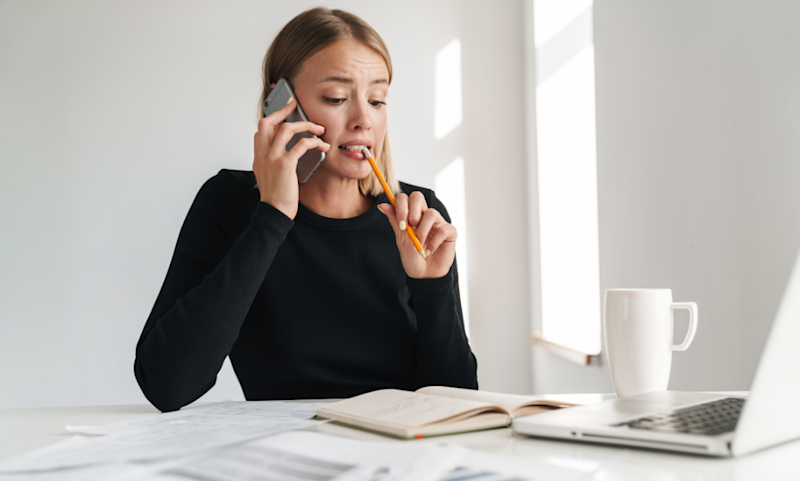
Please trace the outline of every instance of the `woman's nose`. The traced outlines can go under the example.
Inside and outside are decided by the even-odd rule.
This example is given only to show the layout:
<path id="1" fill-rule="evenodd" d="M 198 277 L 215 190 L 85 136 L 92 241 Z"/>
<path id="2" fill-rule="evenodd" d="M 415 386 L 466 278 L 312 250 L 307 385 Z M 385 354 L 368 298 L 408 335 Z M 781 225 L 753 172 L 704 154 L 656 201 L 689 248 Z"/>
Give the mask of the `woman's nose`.
<path id="1" fill-rule="evenodd" d="M 349 126 L 351 130 L 369 130 L 372 125 L 371 113 L 370 109 L 371 105 L 365 100 L 353 104 Z"/>

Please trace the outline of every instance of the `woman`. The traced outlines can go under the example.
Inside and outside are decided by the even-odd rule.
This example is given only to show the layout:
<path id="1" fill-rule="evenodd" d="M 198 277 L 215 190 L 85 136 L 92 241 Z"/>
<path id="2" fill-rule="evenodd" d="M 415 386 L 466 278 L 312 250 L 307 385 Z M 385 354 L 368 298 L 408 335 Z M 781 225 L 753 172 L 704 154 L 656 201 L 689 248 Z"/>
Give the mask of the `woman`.
<path id="1" fill-rule="evenodd" d="M 221 171 L 201 188 L 184 222 L 166 279 L 137 345 L 135 375 L 146 397 L 161 411 L 173 411 L 197 399 L 212 387 L 225 358 L 229 356 L 247 400 L 348 397 L 381 388 L 416 389 L 427 384 L 477 388 L 476 363 L 464 333 L 454 253 L 456 234 L 443 206 L 432 191 L 396 182 L 388 140 L 386 98 L 392 73 L 388 51 L 379 35 L 361 19 L 343 11 L 317 8 L 302 13 L 287 24 L 274 40 L 265 57 L 263 101 L 279 78 L 288 78 L 310 122 L 283 122 L 295 108 L 295 101 L 260 121 L 254 140 L 253 172 Z M 368 146 L 397 194 L 395 207 L 390 206 L 362 153 L 353 149 L 356 144 Z M 310 148 L 327 153 L 324 161 L 307 183 L 300 185 L 295 170 L 299 157 Z M 417 252 L 404 229 L 410 224 L 429 255 L 426 262 Z M 294 134 L 305 131 L 319 136 L 298 142 L 289 152 L 285 147 Z"/>

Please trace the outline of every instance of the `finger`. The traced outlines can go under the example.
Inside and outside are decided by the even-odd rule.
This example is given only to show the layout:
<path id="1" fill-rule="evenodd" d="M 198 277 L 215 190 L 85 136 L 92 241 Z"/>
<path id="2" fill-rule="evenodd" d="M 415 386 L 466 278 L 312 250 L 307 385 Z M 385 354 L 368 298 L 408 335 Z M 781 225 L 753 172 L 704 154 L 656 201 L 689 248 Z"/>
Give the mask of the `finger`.
<path id="1" fill-rule="evenodd" d="M 278 128 L 282 125 L 287 117 L 291 114 L 294 109 L 295 102 L 293 100 L 279 110 L 259 120 L 258 125 L 258 133 L 267 138 L 270 139 L 274 138 Z"/>
<path id="2" fill-rule="evenodd" d="M 288 103 L 278 110 L 260 120 L 259 124 L 264 121 L 266 125 L 272 126 L 279 125 L 280 123 L 285 121 L 288 117 L 296 108 L 296 101 L 293 97 Z"/>
<path id="3" fill-rule="evenodd" d="M 418 226 L 424 213 L 427 209 L 427 204 L 424 195 L 418 191 L 414 191 L 409 196 L 409 206 L 408 223 L 412 226 Z"/>
<path id="4" fill-rule="evenodd" d="M 426 247 L 427 255 L 431 255 L 437 251 L 445 242 L 455 242 L 457 237 L 457 232 L 455 227 L 446 223 L 436 227 L 430 234 L 428 238 Z"/>
<path id="5" fill-rule="evenodd" d="M 422 244 L 424 245 L 428 236 L 433 229 L 440 224 L 445 224 L 447 223 L 441 215 L 436 209 L 427 209 L 423 214 L 421 219 L 415 229 L 415 233 Z"/>
<path id="6" fill-rule="evenodd" d="M 261 158 L 265 158 L 268 154 L 270 149 L 271 143 L 270 139 L 268 135 L 262 131 L 257 131 L 254 135 L 254 162 Z"/>
<path id="7" fill-rule="evenodd" d="M 394 204 L 395 209 L 396 213 L 397 225 L 400 230 L 405 230 L 408 221 L 409 205 L 409 199 L 407 195 L 403 193 L 401 193 L 396 196 Z"/>
<path id="8" fill-rule="evenodd" d="M 295 101 L 291 101 L 285 106 L 279 110 L 259 120 L 257 128 L 257 136 L 261 137 L 261 146 L 266 148 L 268 150 L 276 134 L 278 128 L 285 123 L 284 121 L 291 113 L 294 109 Z"/>
<path id="9" fill-rule="evenodd" d="M 320 138 L 312 137 L 305 137 L 298 141 L 288 153 L 288 157 L 294 160 L 299 160 L 308 150 L 317 149 L 323 152 L 329 151 L 331 146 Z"/>
<path id="10" fill-rule="evenodd" d="M 285 122 L 278 125 L 279 130 L 275 138 L 277 142 L 278 136 L 287 136 L 290 138 L 294 135 L 303 132 L 309 132 L 317 136 L 322 136 L 325 132 L 325 127 L 309 121 L 304 121 L 302 122 Z"/>
<path id="11" fill-rule="evenodd" d="M 273 144 L 284 148 L 285 151 L 286 146 L 294 135 L 303 132 L 309 132 L 318 136 L 324 134 L 325 130 L 323 126 L 310 122 L 284 122 L 279 128 L 279 129 L 273 140 Z"/>

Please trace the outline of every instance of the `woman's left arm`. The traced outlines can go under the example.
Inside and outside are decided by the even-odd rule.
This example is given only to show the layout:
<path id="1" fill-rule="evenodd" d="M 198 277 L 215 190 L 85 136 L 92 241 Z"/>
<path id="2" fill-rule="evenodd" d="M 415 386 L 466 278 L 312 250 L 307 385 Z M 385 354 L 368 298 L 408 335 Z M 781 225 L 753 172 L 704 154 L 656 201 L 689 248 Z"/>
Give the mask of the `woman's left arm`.
<path id="1" fill-rule="evenodd" d="M 403 266 L 408 277 L 407 281 L 414 310 L 417 316 L 417 363 L 414 382 L 416 386 L 441 385 L 477 389 L 477 362 L 471 350 L 466 336 L 460 299 L 457 266 L 455 255 L 456 230 L 449 222 L 449 217 L 444 206 L 431 192 L 428 198 L 419 191 L 415 191 L 409 196 L 400 193 L 395 200 L 395 208 L 388 204 L 382 204 L 378 207 L 389 219 L 394 231 Z M 428 256 L 427 262 L 418 253 L 401 221 L 412 226 Z"/>

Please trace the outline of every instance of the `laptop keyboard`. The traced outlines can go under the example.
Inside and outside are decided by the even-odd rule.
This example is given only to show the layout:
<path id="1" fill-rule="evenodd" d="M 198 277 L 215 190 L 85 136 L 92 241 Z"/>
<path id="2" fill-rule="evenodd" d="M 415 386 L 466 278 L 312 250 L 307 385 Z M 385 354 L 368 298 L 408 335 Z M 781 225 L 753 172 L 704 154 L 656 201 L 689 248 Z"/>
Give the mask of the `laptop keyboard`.
<path id="1" fill-rule="evenodd" d="M 733 431 L 736 425 L 745 400 L 740 398 L 727 398 L 678 410 L 673 412 L 648 416 L 615 425 L 616 426 L 626 426 L 637 429 L 643 429 L 664 432 L 671 432 L 708 435 L 716 435 Z"/>

